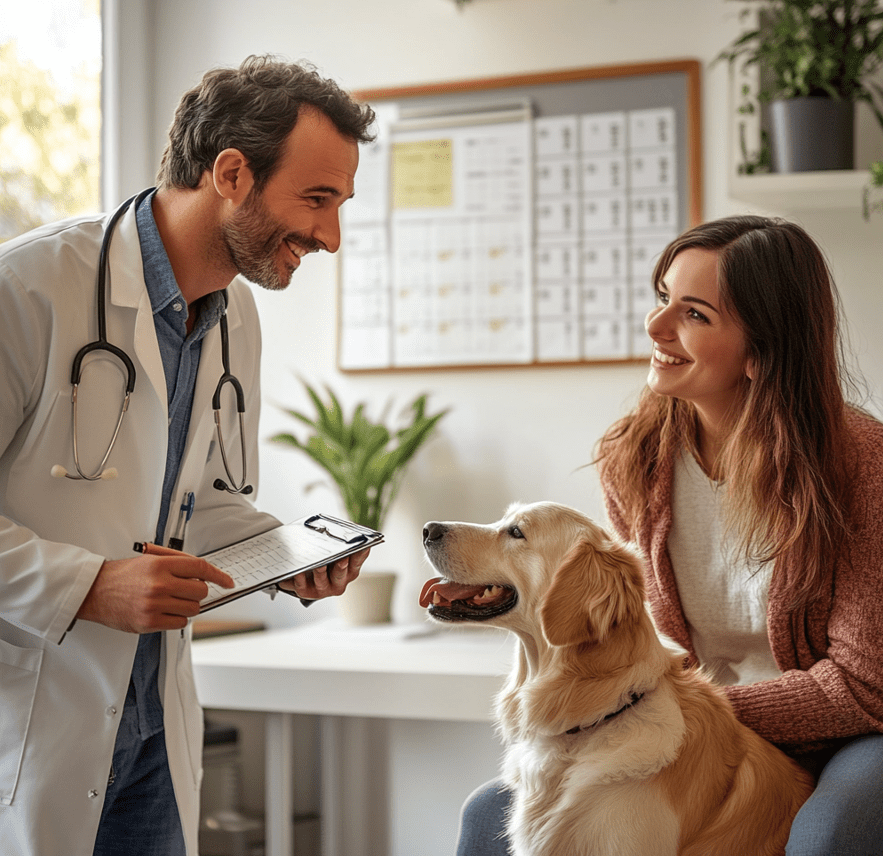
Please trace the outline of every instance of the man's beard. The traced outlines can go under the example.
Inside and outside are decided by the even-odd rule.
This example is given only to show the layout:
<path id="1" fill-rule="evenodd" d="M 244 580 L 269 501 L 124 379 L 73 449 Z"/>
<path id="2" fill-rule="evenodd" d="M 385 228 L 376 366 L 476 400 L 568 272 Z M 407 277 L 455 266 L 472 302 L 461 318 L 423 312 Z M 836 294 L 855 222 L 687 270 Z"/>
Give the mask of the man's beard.
<path id="1" fill-rule="evenodd" d="M 287 287 L 296 268 L 293 264 L 285 262 L 286 276 L 280 276 L 277 258 L 279 248 L 288 240 L 309 252 L 314 251 L 320 247 L 314 239 L 306 235 L 289 231 L 271 215 L 264 204 L 260 193 L 252 190 L 241 206 L 235 211 L 230 220 L 221 227 L 221 240 L 231 262 L 238 272 L 252 282 L 269 290 L 283 290 Z"/>

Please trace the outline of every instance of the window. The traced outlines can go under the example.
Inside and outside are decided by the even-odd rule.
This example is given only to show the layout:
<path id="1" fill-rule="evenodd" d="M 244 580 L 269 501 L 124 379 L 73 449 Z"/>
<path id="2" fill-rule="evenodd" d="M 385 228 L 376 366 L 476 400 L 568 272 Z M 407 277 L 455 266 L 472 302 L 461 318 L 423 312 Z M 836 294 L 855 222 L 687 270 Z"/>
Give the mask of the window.
<path id="1" fill-rule="evenodd" d="M 7 3 L 0 19 L 0 243 L 39 225 L 72 215 L 100 209 L 101 64 L 102 56 L 100 0 L 29 0 L 19 3 Z"/>

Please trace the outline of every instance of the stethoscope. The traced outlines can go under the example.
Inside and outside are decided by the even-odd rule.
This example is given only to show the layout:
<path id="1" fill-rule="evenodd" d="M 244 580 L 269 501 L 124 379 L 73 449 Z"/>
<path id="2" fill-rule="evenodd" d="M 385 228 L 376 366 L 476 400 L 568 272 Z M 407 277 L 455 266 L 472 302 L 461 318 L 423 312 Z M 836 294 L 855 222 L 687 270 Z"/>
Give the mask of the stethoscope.
<path id="1" fill-rule="evenodd" d="M 51 468 L 52 477 L 91 481 L 115 479 L 119 476 L 116 468 L 106 466 L 119 434 L 135 386 L 136 372 L 133 362 L 123 350 L 108 342 L 106 332 L 106 281 L 109 268 L 109 249 L 114 230 L 118 221 L 134 201 L 136 210 L 142 200 L 155 189 L 150 188 L 124 201 L 112 215 L 104 232 L 99 253 L 97 280 L 97 301 L 98 339 L 82 347 L 74 357 L 71 370 L 73 427 L 72 432 L 73 457 L 77 475 L 71 474 L 58 463 Z M 93 351 L 106 351 L 119 360 L 125 368 L 127 377 L 125 394 L 118 419 L 108 447 L 97 469 L 91 474 L 85 473 L 80 462 L 78 444 L 78 417 L 77 396 L 85 357 Z M 220 478 L 213 482 L 214 488 L 236 494 L 241 493 L 247 495 L 253 492 L 253 486 L 246 484 L 247 460 L 244 425 L 245 398 L 241 383 L 230 371 L 228 327 L 225 308 L 220 323 L 223 371 L 212 399 L 218 444 L 229 484 Z M 223 386 L 228 383 L 233 387 L 239 420 L 242 477 L 238 484 L 231 472 L 221 427 L 221 395 Z M 227 296 L 225 291 L 224 298 L 226 304 Z"/>

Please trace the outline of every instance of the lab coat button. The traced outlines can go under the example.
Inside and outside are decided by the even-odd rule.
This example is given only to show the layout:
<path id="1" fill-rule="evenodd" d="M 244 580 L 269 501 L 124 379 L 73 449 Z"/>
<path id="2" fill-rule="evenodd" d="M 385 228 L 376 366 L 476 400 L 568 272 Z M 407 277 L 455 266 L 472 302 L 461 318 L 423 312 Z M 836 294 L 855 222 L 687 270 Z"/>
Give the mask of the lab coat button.
<path id="1" fill-rule="evenodd" d="M 114 706 L 108 706 L 106 709 L 106 714 L 111 717 L 117 714 L 117 708 Z"/>
<path id="2" fill-rule="evenodd" d="M 88 793 L 88 797 L 91 799 L 96 799 L 99 795 L 99 791 L 95 789 L 91 789 Z"/>

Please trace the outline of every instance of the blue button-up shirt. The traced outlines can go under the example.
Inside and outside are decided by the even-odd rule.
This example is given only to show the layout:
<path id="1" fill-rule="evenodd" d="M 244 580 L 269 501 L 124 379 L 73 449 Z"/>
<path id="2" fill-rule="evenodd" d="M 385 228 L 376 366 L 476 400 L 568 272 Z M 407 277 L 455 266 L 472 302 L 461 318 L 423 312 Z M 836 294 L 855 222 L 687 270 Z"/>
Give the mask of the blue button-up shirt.
<path id="1" fill-rule="evenodd" d="M 160 512 L 156 526 L 155 543 L 163 544 L 165 525 L 186 442 L 203 339 L 208 331 L 218 323 L 225 310 L 225 302 L 220 292 L 212 292 L 196 304 L 199 315 L 190 334 L 186 331 L 188 306 L 179 288 L 153 216 L 151 194 L 140 204 L 136 214 L 146 286 L 152 307 L 157 338 L 166 380 L 169 417 L 168 451 L 164 476 Z M 161 633 L 151 633 L 140 636 L 124 715 L 137 715 L 139 731 L 143 740 L 163 729 L 163 715 L 158 688 Z M 223 369 L 219 364 L 219 377 Z"/>

